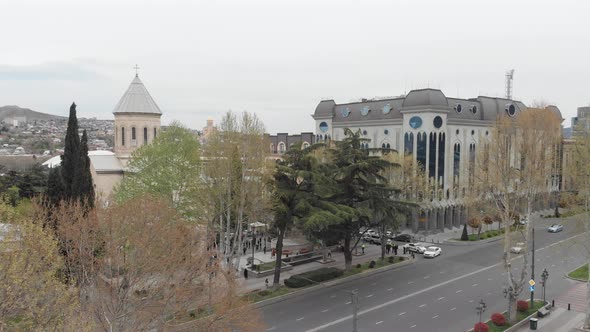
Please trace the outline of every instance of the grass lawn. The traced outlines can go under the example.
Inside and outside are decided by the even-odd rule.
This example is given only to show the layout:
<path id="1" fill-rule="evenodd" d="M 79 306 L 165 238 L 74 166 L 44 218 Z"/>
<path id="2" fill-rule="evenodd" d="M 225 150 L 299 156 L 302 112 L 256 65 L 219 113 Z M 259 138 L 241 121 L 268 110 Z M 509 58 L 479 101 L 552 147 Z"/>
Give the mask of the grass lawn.
<path id="1" fill-rule="evenodd" d="M 290 293 L 298 289 L 292 289 L 285 286 L 281 286 L 276 289 L 268 288 L 268 289 L 250 293 L 242 296 L 250 302 L 253 303 L 259 302 L 265 300 L 272 298 Z"/>
<path id="2" fill-rule="evenodd" d="M 529 308 L 526 312 L 521 312 L 517 311 L 517 322 L 521 321 L 535 312 L 543 306 L 545 304 L 541 301 L 535 301 L 534 304 L 533 308 Z M 510 327 L 512 326 L 507 323 L 507 324 L 503 326 L 497 326 L 492 323 L 490 319 L 489 321 L 486 321 L 486 323 L 489 327 L 489 332 L 499 332 L 504 331 Z"/>
<path id="3" fill-rule="evenodd" d="M 585 264 L 573 271 L 568 274 L 569 277 L 586 281 L 588 280 L 588 264 Z"/>
<path id="4" fill-rule="evenodd" d="M 375 266 L 372 268 L 369 267 L 371 261 L 361 264 L 353 265 L 351 271 L 345 271 L 343 277 L 345 277 L 361 273 L 365 271 L 374 269 L 394 264 L 404 261 L 404 258 L 397 256 L 386 256 L 382 262 L 379 258 L 375 259 Z M 389 257 L 393 257 L 394 259 L 392 263 L 389 262 Z"/>

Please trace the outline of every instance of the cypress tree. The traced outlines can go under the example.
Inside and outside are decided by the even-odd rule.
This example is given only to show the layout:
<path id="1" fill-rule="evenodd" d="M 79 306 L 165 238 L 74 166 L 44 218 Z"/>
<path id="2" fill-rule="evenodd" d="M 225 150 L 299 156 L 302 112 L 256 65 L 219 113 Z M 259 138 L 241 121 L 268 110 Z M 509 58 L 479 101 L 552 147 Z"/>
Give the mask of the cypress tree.
<path id="1" fill-rule="evenodd" d="M 79 158 L 75 171 L 72 186 L 72 199 L 80 200 L 84 204 L 85 204 L 90 208 L 94 206 L 94 200 L 95 196 L 94 191 L 92 178 L 90 170 L 90 159 L 88 156 L 87 134 L 85 129 L 83 133 L 80 145 Z"/>
<path id="2" fill-rule="evenodd" d="M 54 168 L 50 170 L 48 178 L 47 187 L 47 196 L 48 202 L 52 207 L 56 207 L 65 196 L 64 186 L 61 177 L 61 166 Z"/>
<path id="3" fill-rule="evenodd" d="M 469 240 L 467 228 L 467 224 L 464 224 L 464 227 L 462 232 L 461 239 L 463 241 L 467 241 Z"/>
<path id="4" fill-rule="evenodd" d="M 67 130 L 65 140 L 65 145 L 61 170 L 61 178 L 63 182 L 64 192 L 65 194 L 64 199 L 72 199 L 73 188 L 72 186 L 78 162 L 79 162 L 80 148 L 80 140 L 78 132 L 78 123 L 76 115 L 76 103 L 71 104 Z"/>

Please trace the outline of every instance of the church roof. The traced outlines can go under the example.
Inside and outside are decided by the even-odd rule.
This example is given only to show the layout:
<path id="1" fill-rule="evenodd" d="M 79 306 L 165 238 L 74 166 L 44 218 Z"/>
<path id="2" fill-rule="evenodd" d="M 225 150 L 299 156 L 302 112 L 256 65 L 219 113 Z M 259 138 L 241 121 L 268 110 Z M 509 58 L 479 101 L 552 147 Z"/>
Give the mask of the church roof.
<path id="1" fill-rule="evenodd" d="M 153 99 L 138 76 L 136 75 L 129 87 L 118 103 L 113 111 L 113 114 L 124 113 L 131 113 L 152 114 L 161 115 L 162 112 Z"/>

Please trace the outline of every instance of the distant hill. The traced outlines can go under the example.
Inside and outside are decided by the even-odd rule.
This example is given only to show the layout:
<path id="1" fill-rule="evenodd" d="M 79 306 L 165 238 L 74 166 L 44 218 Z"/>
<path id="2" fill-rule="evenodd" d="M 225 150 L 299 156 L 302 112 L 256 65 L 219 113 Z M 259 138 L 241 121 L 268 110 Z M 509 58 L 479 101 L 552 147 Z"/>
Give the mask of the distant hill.
<path id="1" fill-rule="evenodd" d="M 55 120 L 66 119 L 65 117 L 48 114 L 34 111 L 30 109 L 12 105 L 0 107 L 0 121 L 4 121 L 6 119 L 16 119 L 20 122 L 22 121 L 27 122 L 31 122 L 37 120 Z"/>

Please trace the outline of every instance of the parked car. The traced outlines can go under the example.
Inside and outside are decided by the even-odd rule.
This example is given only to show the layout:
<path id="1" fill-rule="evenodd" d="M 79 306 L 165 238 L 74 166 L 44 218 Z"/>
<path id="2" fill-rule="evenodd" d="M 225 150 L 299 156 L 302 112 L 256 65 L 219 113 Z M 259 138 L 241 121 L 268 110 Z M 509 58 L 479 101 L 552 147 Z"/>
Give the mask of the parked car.
<path id="1" fill-rule="evenodd" d="M 526 225 L 528 222 L 528 218 L 529 217 L 525 216 L 521 218 L 518 223 L 521 225 Z"/>
<path id="2" fill-rule="evenodd" d="M 419 243 L 409 243 L 402 246 L 409 252 L 413 252 L 421 254 L 425 252 L 426 251 L 426 247 L 423 244 Z"/>
<path id="3" fill-rule="evenodd" d="M 559 232 L 563 231 L 563 225 L 559 224 L 553 224 L 548 228 L 548 232 L 556 233 Z"/>
<path id="4" fill-rule="evenodd" d="M 427 258 L 433 258 L 438 256 L 441 255 L 442 251 L 443 250 L 439 247 L 429 246 L 431 247 L 426 248 L 426 249 L 423 254 L 424 257 Z"/>
<path id="5" fill-rule="evenodd" d="M 370 239 L 369 242 L 371 243 L 380 245 L 381 243 L 381 239 L 380 235 L 376 234 L 372 234 L 374 235 L 370 235 Z"/>
<path id="6" fill-rule="evenodd" d="M 412 242 L 413 238 L 410 234 L 401 234 L 392 238 L 392 240 L 396 241 L 405 242 Z"/>
<path id="7" fill-rule="evenodd" d="M 519 254 L 523 252 L 524 248 L 524 243 L 516 243 L 516 245 L 512 247 L 511 246 L 510 252 L 513 253 Z"/>

